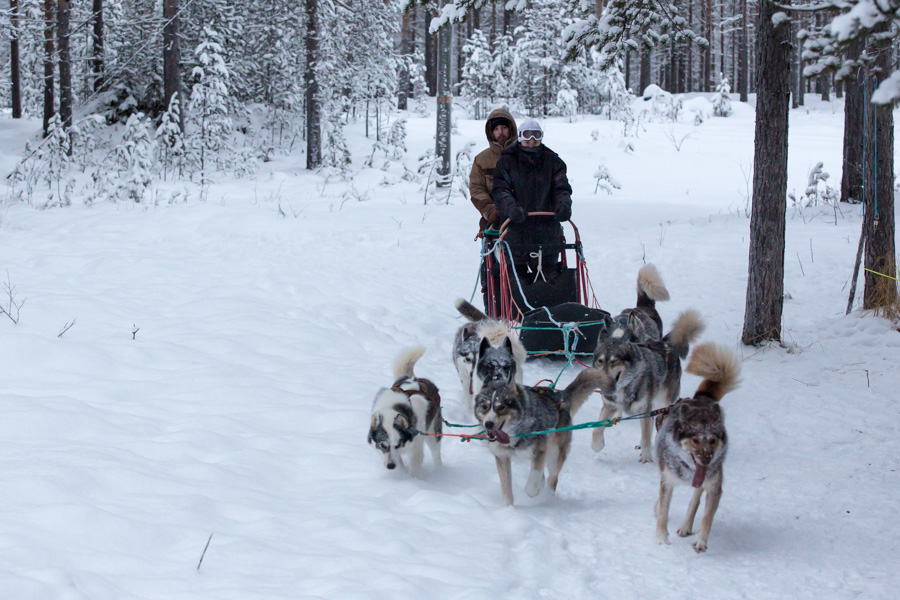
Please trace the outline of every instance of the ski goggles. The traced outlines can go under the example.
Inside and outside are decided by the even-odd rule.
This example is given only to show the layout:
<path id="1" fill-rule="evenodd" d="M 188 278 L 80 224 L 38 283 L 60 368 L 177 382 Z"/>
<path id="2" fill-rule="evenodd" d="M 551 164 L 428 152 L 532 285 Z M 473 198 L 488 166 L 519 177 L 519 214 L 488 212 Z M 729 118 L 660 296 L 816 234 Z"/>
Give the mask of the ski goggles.
<path id="1" fill-rule="evenodd" d="M 534 140 L 541 141 L 544 133 L 540 130 L 527 130 L 523 131 L 519 134 L 519 140 Z"/>

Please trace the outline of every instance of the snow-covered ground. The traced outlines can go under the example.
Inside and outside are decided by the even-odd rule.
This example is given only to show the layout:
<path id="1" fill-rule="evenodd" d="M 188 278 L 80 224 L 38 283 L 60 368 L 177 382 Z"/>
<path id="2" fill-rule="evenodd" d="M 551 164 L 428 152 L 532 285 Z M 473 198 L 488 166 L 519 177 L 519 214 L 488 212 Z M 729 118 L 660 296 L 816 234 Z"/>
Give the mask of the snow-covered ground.
<path id="1" fill-rule="evenodd" d="M 723 400 L 731 440 L 723 497 L 704 556 L 672 532 L 672 546 L 656 545 L 652 509 L 658 490 L 658 467 L 637 462 L 638 424 L 625 422 L 608 431 L 605 451 L 592 452 L 589 432 L 578 431 L 556 495 L 525 496 L 526 465 L 513 464 L 515 508 L 503 506 L 493 457 L 479 444 L 444 440 L 444 467 L 434 471 L 428 458 L 422 479 L 386 469 L 365 441 L 373 396 L 391 381 L 390 362 L 401 348 L 421 343 L 429 348 L 416 370 L 440 386 L 448 420 L 469 423 L 449 354 L 457 319 L 452 300 L 471 295 L 477 273 L 476 211 L 457 195 L 449 205 L 424 205 L 418 185 L 402 182 L 383 188 L 381 170 L 358 172 L 354 185 L 366 202 L 340 196 L 349 186 L 306 173 L 300 155 L 265 164 L 254 180 L 219 180 L 206 199 L 171 205 L 98 204 L 40 211 L 20 204 L 0 206 L 0 279 L 12 285 L 19 323 L 0 315 L 0 598 L 28 599 L 476 598 L 892 598 L 900 579 L 894 567 L 898 536 L 900 336 L 887 321 L 857 311 L 844 317 L 860 226 L 859 207 L 788 209 L 783 347 L 750 348 L 739 345 L 746 290 L 749 220 L 745 214 L 753 149 L 754 111 L 736 103 L 733 117 L 675 124 L 647 123 L 628 153 L 620 145 L 621 125 L 593 118 L 545 121 L 546 143 L 567 161 L 574 190 L 574 209 L 598 301 L 613 313 L 633 305 L 636 272 L 645 261 L 657 264 L 673 299 L 658 308 L 667 325 L 685 308 L 698 308 L 709 325 L 703 339 L 727 344 L 742 356 L 743 384 Z M 842 104 L 815 104 L 791 113 L 789 188 L 803 193 L 810 167 L 821 160 L 836 186 L 840 179 Z M 7 174 L 38 123 L 0 122 L 0 165 Z M 408 165 L 433 141 L 433 119 L 410 119 Z M 454 149 L 471 140 L 484 147 L 483 122 L 459 119 Z M 594 195 L 594 173 L 603 162 L 623 189 Z M 558 375 L 559 364 L 534 361 L 526 366 L 526 383 Z M 371 146 L 359 124 L 349 131 L 357 169 Z M 681 520 L 690 494 L 681 487 L 672 503 L 671 524 Z M 596 420 L 601 402 L 595 396 L 574 421 Z M 691 394 L 698 379 L 686 374 L 682 393 Z"/>

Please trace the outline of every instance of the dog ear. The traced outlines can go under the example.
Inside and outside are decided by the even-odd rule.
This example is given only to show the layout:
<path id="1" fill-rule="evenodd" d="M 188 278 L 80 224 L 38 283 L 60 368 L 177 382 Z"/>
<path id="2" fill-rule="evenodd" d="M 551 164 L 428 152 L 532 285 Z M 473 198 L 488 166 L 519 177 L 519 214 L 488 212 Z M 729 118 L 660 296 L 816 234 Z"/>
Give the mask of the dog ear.
<path id="1" fill-rule="evenodd" d="M 401 414 L 397 414 L 394 421 L 394 427 L 403 430 L 407 430 L 409 427 L 409 422 L 405 416 Z"/>
<path id="2" fill-rule="evenodd" d="M 511 377 L 509 381 L 509 386 L 510 392 L 514 394 L 515 395 L 517 391 L 517 385 L 514 377 Z"/>
<path id="3" fill-rule="evenodd" d="M 484 354 L 491 346 L 490 342 L 487 337 L 483 338 L 479 347 L 478 354 L 480 356 Z"/>

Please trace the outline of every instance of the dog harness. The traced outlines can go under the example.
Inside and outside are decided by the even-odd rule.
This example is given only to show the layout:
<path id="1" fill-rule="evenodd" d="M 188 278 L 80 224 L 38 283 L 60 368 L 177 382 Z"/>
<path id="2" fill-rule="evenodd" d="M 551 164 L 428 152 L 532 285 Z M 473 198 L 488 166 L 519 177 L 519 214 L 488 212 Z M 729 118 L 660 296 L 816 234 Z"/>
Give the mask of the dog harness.
<path id="1" fill-rule="evenodd" d="M 422 378 L 411 378 L 404 375 L 392 385 L 391 390 L 396 392 L 405 394 L 408 398 L 414 395 L 420 395 L 426 398 L 429 403 L 435 403 L 440 404 L 441 399 L 438 388 L 432 381 Z M 420 389 L 405 389 L 400 386 L 410 382 L 418 384 Z"/>

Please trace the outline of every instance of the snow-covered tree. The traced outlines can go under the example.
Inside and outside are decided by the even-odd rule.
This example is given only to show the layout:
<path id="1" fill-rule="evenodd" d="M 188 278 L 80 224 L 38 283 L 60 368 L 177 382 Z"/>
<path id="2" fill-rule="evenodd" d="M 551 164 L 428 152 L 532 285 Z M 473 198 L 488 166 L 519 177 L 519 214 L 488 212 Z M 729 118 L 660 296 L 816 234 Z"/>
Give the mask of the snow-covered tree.
<path id="1" fill-rule="evenodd" d="M 567 80 L 562 78 L 560 89 L 557 94 L 555 106 L 555 114 L 568 118 L 569 122 L 573 122 L 578 110 L 578 92 L 572 89 Z"/>
<path id="2" fill-rule="evenodd" d="M 116 196 L 120 199 L 130 200 L 139 204 L 145 200 L 147 191 L 154 179 L 154 159 L 156 152 L 156 145 L 150 135 L 149 129 L 150 123 L 143 113 L 137 113 L 131 115 L 128 119 L 125 132 L 121 143 L 115 148 L 116 170 L 117 174 L 116 185 Z"/>
<path id="3" fill-rule="evenodd" d="M 233 123 L 228 108 L 228 90 L 229 73 L 224 59 L 225 50 L 221 42 L 221 35 L 210 27 L 204 27 L 199 44 L 195 50 L 196 65 L 192 69 L 193 83 L 190 100 L 189 113 L 194 129 L 191 139 L 192 149 L 200 163 L 201 175 L 202 179 L 206 180 L 207 164 L 212 159 L 218 161 L 218 154 L 229 149 Z"/>
<path id="4" fill-rule="evenodd" d="M 184 135 L 180 127 L 180 98 L 176 92 L 172 97 L 168 108 L 162 115 L 159 125 L 156 130 L 156 135 L 158 155 L 158 159 L 163 168 L 163 180 L 167 179 L 167 175 L 170 168 L 176 171 L 180 178 L 186 149 Z"/>
<path id="5" fill-rule="evenodd" d="M 476 29 L 463 47 L 463 54 L 465 58 L 460 89 L 460 94 L 471 102 L 474 108 L 473 113 L 475 119 L 484 119 L 488 114 L 494 87 L 494 62 L 489 42 L 487 38 L 480 29 Z"/>
<path id="6" fill-rule="evenodd" d="M 727 117 L 731 115 L 732 111 L 730 93 L 731 87 L 727 77 L 720 73 L 720 81 L 716 87 L 716 92 L 711 99 L 713 106 L 714 114 L 717 116 Z"/>

